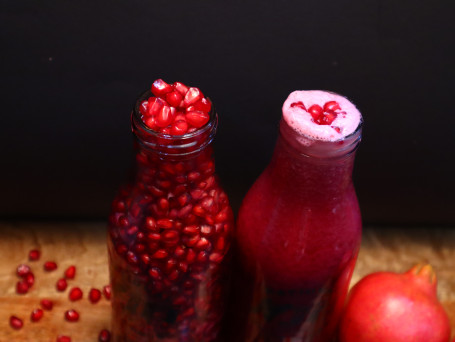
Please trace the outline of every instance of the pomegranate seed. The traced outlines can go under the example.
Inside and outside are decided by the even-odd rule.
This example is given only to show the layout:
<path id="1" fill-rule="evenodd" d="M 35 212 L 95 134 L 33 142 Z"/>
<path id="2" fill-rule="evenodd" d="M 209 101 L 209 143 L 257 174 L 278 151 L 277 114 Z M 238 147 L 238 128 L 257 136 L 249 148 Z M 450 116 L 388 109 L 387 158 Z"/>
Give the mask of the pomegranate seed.
<path id="1" fill-rule="evenodd" d="M 195 87 L 190 87 L 186 93 L 184 98 L 183 103 L 184 107 L 187 107 L 195 103 L 200 99 L 203 97 L 203 96 L 199 89 Z"/>
<path id="2" fill-rule="evenodd" d="M 68 267 L 64 274 L 65 278 L 68 279 L 74 279 L 76 271 L 76 267 L 73 265 L 69 267 Z"/>
<path id="3" fill-rule="evenodd" d="M 163 259 L 167 257 L 168 256 L 168 252 L 165 250 L 163 249 L 159 249 L 161 250 L 156 251 L 151 257 L 155 259 Z"/>
<path id="4" fill-rule="evenodd" d="M 306 111 L 306 107 L 304 105 L 301 101 L 297 101 L 299 102 L 292 103 L 290 107 L 292 108 L 294 107 L 298 107 Z"/>
<path id="5" fill-rule="evenodd" d="M 146 100 L 142 102 L 139 107 L 139 110 L 142 115 L 147 115 L 147 113 L 148 101 Z"/>
<path id="6" fill-rule="evenodd" d="M 42 299 L 40 302 L 41 307 L 44 309 L 49 311 L 52 310 L 53 306 L 53 302 L 51 300 L 47 299 Z"/>
<path id="7" fill-rule="evenodd" d="M 57 342 L 71 342 L 71 338 L 68 336 L 63 335 L 59 335 L 57 338 Z"/>
<path id="8" fill-rule="evenodd" d="M 223 256 L 219 253 L 215 253 L 211 254 L 209 258 L 211 262 L 219 263 L 223 258 Z"/>
<path id="9" fill-rule="evenodd" d="M 81 289 L 79 287 L 75 287 L 71 289 L 69 293 L 69 298 L 71 301 L 75 301 L 79 300 L 83 297 L 83 293 Z"/>
<path id="10" fill-rule="evenodd" d="M 29 288 L 29 287 L 28 283 L 24 280 L 17 282 L 16 287 L 16 292 L 19 294 L 26 294 L 28 292 Z"/>
<path id="11" fill-rule="evenodd" d="M 120 226 L 125 228 L 129 226 L 129 220 L 123 215 L 118 218 L 118 223 Z"/>
<path id="12" fill-rule="evenodd" d="M 138 264 L 138 260 L 137 257 L 134 252 L 130 251 L 128 251 L 126 255 L 127 261 L 132 265 L 136 265 Z"/>
<path id="13" fill-rule="evenodd" d="M 26 275 L 24 279 L 27 284 L 28 284 L 30 288 L 31 287 L 34 285 L 35 279 L 35 278 L 33 273 L 30 273 Z"/>
<path id="14" fill-rule="evenodd" d="M 31 314 L 31 319 L 33 322 L 37 322 L 38 321 L 42 318 L 43 314 L 43 310 L 41 309 L 34 309 Z"/>
<path id="15" fill-rule="evenodd" d="M 17 268 L 16 272 L 19 277 L 23 278 L 28 275 L 31 271 L 31 270 L 29 266 L 24 264 L 20 264 Z"/>
<path id="16" fill-rule="evenodd" d="M 162 278 L 160 270 L 157 268 L 150 268 L 149 270 L 149 274 L 153 279 L 157 280 L 161 280 Z"/>
<path id="17" fill-rule="evenodd" d="M 222 251 L 224 249 L 225 245 L 225 239 L 224 237 L 220 237 L 217 241 L 215 247 L 218 250 Z"/>
<path id="18" fill-rule="evenodd" d="M 18 330 L 22 328 L 23 326 L 23 321 L 19 318 L 15 316 L 11 316 L 10 319 L 10 326 L 14 329 Z"/>
<path id="19" fill-rule="evenodd" d="M 120 255 L 124 255 L 127 251 L 128 249 L 126 245 L 122 244 L 121 244 L 116 247 L 117 254 L 118 253 Z"/>
<path id="20" fill-rule="evenodd" d="M 158 201 L 158 206 L 164 211 L 170 210 L 169 209 L 169 202 L 168 200 L 164 198 L 160 198 Z"/>
<path id="21" fill-rule="evenodd" d="M 332 126 L 332 127 L 337 133 L 341 133 L 341 128 L 336 126 Z"/>
<path id="22" fill-rule="evenodd" d="M 110 340 L 110 332 L 106 329 L 104 329 L 100 331 L 98 339 L 99 342 L 109 342 Z"/>
<path id="23" fill-rule="evenodd" d="M 156 223 L 155 219 L 151 217 L 147 217 L 145 220 L 145 228 L 149 230 L 155 230 L 156 228 Z"/>
<path id="24" fill-rule="evenodd" d="M 196 254 L 193 249 L 189 248 L 187 251 L 187 253 L 186 260 L 188 264 L 189 264 L 193 263 L 196 259 Z"/>
<path id="25" fill-rule="evenodd" d="M 319 123 L 321 125 L 329 125 L 334 121 L 337 116 L 336 113 L 332 112 L 331 114 L 330 112 L 325 114 L 324 115 L 317 123 Z"/>
<path id="26" fill-rule="evenodd" d="M 174 135 L 184 135 L 188 130 L 188 125 L 185 119 L 184 120 L 180 120 L 175 122 L 171 128 L 171 134 Z"/>
<path id="27" fill-rule="evenodd" d="M 165 229 L 169 229 L 173 227 L 173 220 L 169 219 L 159 219 L 157 222 L 157 226 L 160 228 Z"/>
<path id="28" fill-rule="evenodd" d="M 165 98 L 168 104 L 174 107 L 178 107 L 183 99 L 183 95 L 179 93 L 181 92 L 176 91 L 172 91 L 172 92 L 167 93 Z"/>
<path id="29" fill-rule="evenodd" d="M 205 125 L 209 120 L 209 115 L 206 113 L 199 111 L 194 111 L 186 114 L 186 119 L 189 124 L 197 128 L 199 128 Z"/>
<path id="30" fill-rule="evenodd" d="M 57 265 L 56 262 L 50 261 L 48 261 L 44 263 L 44 270 L 49 272 L 52 271 L 56 270 L 57 269 Z"/>
<path id="31" fill-rule="evenodd" d="M 150 256 L 147 254 L 141 254 L 140 258 L 144 265 L 149 265 L 151 260 Z"/>
<path id="32" fill-rule="evenodd" d="M 107 285 L 103 287 L 103 293 L 106 299 L 109 300 L 111 299 L 111 286 L 109 285 Z"/>
<path id="33" fill-rule="evenodd" d="M 57 290 L 61 292 L 65 291 L 67 287 L 67 283 L 66 279 L 62 278 L 57 281 L 56 286 Z"/>
<path id="34" fill-rule="evenodd" d="M 173 119 L 173 114 L 172 116 L 171 110 L 169 106 L 166 105 L 162 107 L 162 108 L 156 117 L 156 125 L 161 128 L 163 128 L 167 126 L 172 123 Z"/>
<path id="35" fill-rule="evenodd" d="M 64 315 L 65 319 L 70 322 L 74 322 L 78 321 L 80 316 L 78 312 L 76 310 L 72 309 L 68 310 L 64 313 Z"/>
<path id="36" fill-rule="evenodd" d="M 315 104 L 316 105 L 312 105 L 308 110 L 308 111 L 312 117 L 315 121 L 318 120 L 321 115 L 323 115 L 323 110 L 319 105 Z"/>
<path id="37" fill-rule="evenodd" d="M 174 89 L 178 91 L 182 96 L 185 96 L 188 91 L 189 88 L 187 86 L 180 82 L 174 82 L 173 87 L 174 85 Z"/>
<path id="38" fill-rule="evenodd" d="M 205 98 L 203 98 L 193 104 L 194 110 L 201 111 L 205 113 L 209 113 L 211 109 L 211 102 Z"/>
<path id="39" fill-rule="evenodd" d="M 29 260 L 31 261 L 35 261 L 39 260 L 41 254 L 39 250 L 33 249 L 35 250 L 30 250 L 29 255 Z"/>
<path id="40" fill-rule="evenodd" d="M 96 303 L 100 300 L 101 296 L 101 291 L 97 289 L 93 288 L 92 288 L 89 293 L 89 299 L 93 305 L 94 304 Z"/>
<path id="41" fill-rule="evenodd" d="M 171 91 L 172 91 L 172 86 L 168 84 L 164 81 L 162 79 L 158 79 L 154 81 L 151 87 L 151 92 L 156 96 L 163 96 L 167 93 Z"/>
<path id="42" fill-rule="evenodd" d="M 156 130 L 158 127 L 156 123 L 156 116 L 149 116 L 151 117 L 146 117 L 144 120 L 145 125 L 149 128 L 153 130 Z"/>
<path id="43" fill-rule="evenodd" d="M 329 101 L 325 103 L 323 108 L 324 112 L 331 111 L 341 110 L 341 108 L 337 102 L 335 101 Z"/>

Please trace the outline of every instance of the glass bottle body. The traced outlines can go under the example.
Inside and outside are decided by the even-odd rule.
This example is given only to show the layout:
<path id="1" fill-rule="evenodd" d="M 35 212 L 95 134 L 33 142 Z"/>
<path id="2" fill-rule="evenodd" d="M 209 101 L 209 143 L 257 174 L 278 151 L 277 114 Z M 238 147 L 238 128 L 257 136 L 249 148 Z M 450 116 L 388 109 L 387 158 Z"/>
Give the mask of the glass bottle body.
<path id="1" fill-rule="evenodd" d="M 336 156 L 326 157 L 326 151 L 320 156 L 307 155 L 311 148 L 300 146 L 286 123 L 282 122 L 280 136 L 271 162 L 249 191 L 242 204 L 237 224 L 238 264 L 241 271 L 237 274 L 236 295 L 239 303 L 236 311 L 245 312 L 240 321 L 247 322 L 235 338 L 248 341 L 331 341 L 348 288 L 358 251 L 361 237 L 361 218 L 357 199 L 351 178 L 355 147 Z M 340 141 L 333 145 L 333 149 L 339 149 Z M 332 148 L 328 144 L 323 150 Z"/>
<path id="2" fill-rule="evenodd" d="M 133 131 L 138 139 L 136 156 L 137 166 L 135 182 L 122 190 L 114 201 L 110 218 L 108 242 L 113 307 L 112 335 L 114 341 L 213 341 L 218 339 L 220 322 L 223 316 L 230 259 L 228 253 L 233 227 L 233 217 L 227 196 L 220 186 L 216 175 L 211 143 L 216 127 L 216 115 L 212 113 L 212 120 L 207 127 L 186 137 L 176 137 L 150 132 L 135 118 L 133 112 Z"/>

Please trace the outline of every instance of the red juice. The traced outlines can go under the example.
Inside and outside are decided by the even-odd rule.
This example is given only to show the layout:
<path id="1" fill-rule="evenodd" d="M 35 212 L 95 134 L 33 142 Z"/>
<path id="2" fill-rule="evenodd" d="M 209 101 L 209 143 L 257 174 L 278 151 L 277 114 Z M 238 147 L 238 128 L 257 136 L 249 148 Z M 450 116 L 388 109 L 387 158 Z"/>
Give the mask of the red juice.
<path id="1" fill-rule="evenodd" d="M 355 263 L 361 237 L 361 218 L 357 199 L 351 178 L 355 152 L 361 136 L 361 115 L 350 102 L 341 96 L 330 92 L 293 92 L 284 104 L 279 136 L 271 162 L 246 195 L 240 210 L 237 225 L 237 272 L 232 312 L 236 312 L 238 321 L 235 325 L 241 327 L 234 334 L 237 341 L 330 341 L 333 337 Z"/>

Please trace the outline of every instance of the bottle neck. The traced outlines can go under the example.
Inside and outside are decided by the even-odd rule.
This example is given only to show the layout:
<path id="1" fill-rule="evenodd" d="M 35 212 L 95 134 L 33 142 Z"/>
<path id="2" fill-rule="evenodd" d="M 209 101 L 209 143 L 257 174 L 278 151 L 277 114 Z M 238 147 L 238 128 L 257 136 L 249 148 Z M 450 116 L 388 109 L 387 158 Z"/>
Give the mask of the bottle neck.
<path id="1" fill-rule="evenodd" d="M 301 135 L 291 129 L 283 119 L 280 124 L 280 133 L 269 170 L 272 174 L 272 179 L 277 179 L 280 185 L 284 185 L 287 191 L 298 197 L 308 197 L 308 200 L 328 199 L 340 196 L 352 185 L 352 174 L 355 152 L 361 139 L 361 126 L 350 136 L 345 139 L 332 142 L 315 140 Z"/>

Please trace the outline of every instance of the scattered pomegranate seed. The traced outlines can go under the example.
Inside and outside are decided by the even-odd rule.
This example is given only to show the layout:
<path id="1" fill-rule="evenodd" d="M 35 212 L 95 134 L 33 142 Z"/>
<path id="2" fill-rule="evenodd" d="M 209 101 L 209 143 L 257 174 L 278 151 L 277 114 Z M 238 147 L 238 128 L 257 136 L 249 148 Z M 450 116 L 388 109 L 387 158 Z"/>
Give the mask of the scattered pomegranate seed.
<path id="1" fill-rule="evenodd" d="M 56 286 L 57 290 L 61 292 L 65 291 L 67 287 L 67 283 L 66 279 L 62 278 L 57 281 Z"/>
<path id="2" fill-rule="evenodd" d="M 53 306 L 53 302 L 51 300 L 47 299 L 42 299 L 40 302 L 41 307 L 44 309 L 49 311 L 52 310 Z"/>
<path id="3" fill-rule="evenodd" d="M 31 287 L 34 285 L 35 279 L 34 274 L 32 273 L 30 273 L 26 275 L 24 279 L 25 279 L 26 283 Z"/>
<path id="4" fill-rule="evenodd" d="M 335 101 L 329 101 L 325 103 L 323 108 L 324 112 L 332 111 L 341 110 L 341 108 L 337 102 Z"/>
<path id="5" fill-rule="evenodd" d="M 23 278 L 24 277 L 28 275 L 31 271 L 30 267 L 28 265 L 22 264 L 18 266 L 16 272 L 18 276 Z"/>
<path id="6" fill-rule="evenodd" d="M 329 125 L 335 120 L 341 109 L 340 105 L 335 101 L 329 101 L 325 103 L 323 107 L 322 107 L 317 104 L 315 104 L 308 108 L 308 111 L 300 100 L 299 102 L 291 103 L 291 107 L 298 107 L 308 112 L 312 117 L 314 122 L 319 125 Z M 337 127 L 332 127 L 336 131 L 340 134 L 340 129 Z"/>
<path id="7" fill-rule="evenodd" d="M 68 336 L 62 335 L 60 335 L 58 336 L 56 341 L 59 342 L 71 342 L 71 338 Z"/>
<path id="8" fill-rule="evenodd" d="M 26 281 L 27 280 L 23 280 L 18 282 L 17 281 L 16 288 L 16 292 L 19 294 L 26 294 L 28 291 L 30 286 L 29 285 Z"/>
<path id="9" fill-rule="evenodd" d="M 76 301 L 81 299 L 83 295 L 83 294 L 82 290 L 78 287 L 75 287 L 71 289 L 69 293 L 69 299 L 72 301 Z"/>
<path id="10" fill-rule="evenodd" d="M 80 316 L 78 312 L 76 310 L 72 309 L 71 310 L 67 310 L 64 315 L 66 320 L 70 322 L 74 322 L 78 321 Z"/>
<path id="11" fill-rule="evenodd" d="M 31 320 L 34 322 L 36 322 L 40 320 L 43 316 L 43 310 L 41 309 L 34 309 L 31 314 Z"/>
<path id="12" fill-rule="evenodd" d="M 23 326 L 23 321 L 19 318 L 15 316 L 11 316 L 10 319 L 10 326 L 14 329 L 18 330 L 22 328 Z"/>
<path id="13" fill-rule="evenodd" d="M 64 273 L 65 278 L 68 279 L 74 279 L 76 271 L 76 267 L 74 265 L 70 265 L 72 266 L 68 267 Z"/>
<path id="14" fill-rule="evenodd" d="M 106 299 L 109 300 L 111 299 L 111 285 L 107 285 L 103 287 L 103 293 Z"/>
<path id="15" fill-rule="evenodd" d="M 110 340 L 110 335 L 111 337 L 109 330 L 105 329 L 104 329 L 100 331 L 98 339 L 99 342 L 109 342 Z"/>
<path id="16" fill-rule="evenodd" d="M 48 261 L 44 263 L 44 270 L 47 271 L 52 271 L 56 269 L 57 269 L 57 264 L 55 262 L 51 261 Z"/>
<path id="17" fill-rule="evenodd" d="M 98 302 L 100 300 L 101 296 L 101 291 L 97 289 L 93 288 L 92 288 L 89 293 L 89 300 L 94 304 Z"/>
<path id="18" fill-rule="evenodd" d="M 29 253 L 29 260 L 31 261 L 35 261 L 39 260 L 41 253 L 39 250 L 33 249 L 35 250 L 30 250 Z"/>

